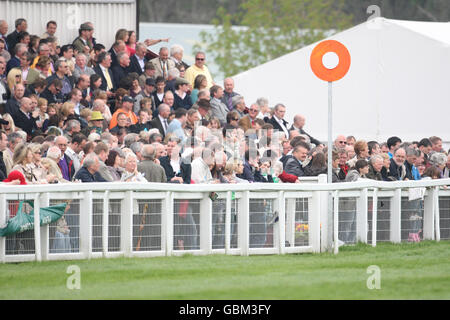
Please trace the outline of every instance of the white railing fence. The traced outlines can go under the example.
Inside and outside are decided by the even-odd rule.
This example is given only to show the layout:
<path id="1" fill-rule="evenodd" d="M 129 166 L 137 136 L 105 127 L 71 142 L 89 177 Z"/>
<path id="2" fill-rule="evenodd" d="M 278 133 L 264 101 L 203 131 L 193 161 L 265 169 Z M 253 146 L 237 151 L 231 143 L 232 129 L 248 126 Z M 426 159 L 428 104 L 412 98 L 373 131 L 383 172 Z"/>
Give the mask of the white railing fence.
<path id="1" fill-rule="evenodd" d="M 282 254 L 331 251 L 338 253 L 340 244 L 368 243 L 374 246 L 381 241 L 397 243 L 404 241 L 450 239 L 450 189 L 443 189 L 450 184 L 450 179 L 445 180 L 398 182 L 361 181 L 353 183 L 327 184 L 325 175 L 314 178 L 306 178 L 299 184 L 186 185 L 141 183 L 110 183 L 19 186 L 0 186 L 0 224 L 3 225 L 16 214 L 18 202 L 25 199 L 34 201 L 36 223 L 38 219 L 39 208 L 46 207 L 62 202 L 70 202 L 70 207 L 64 216 L 66 224 L 60 221 L 18 234 L 0 238 L 0 262 L 12 262 L 124 257 L 147 257 L 179 255 L 188 253 L 201 255 L 214 254 L 248 255 L 257 254 Z M 422 189 L 426 190 L 422 199 L 415 199 Z M 218 198 L 211 197 L 211 189 L 217 194 Z"/>

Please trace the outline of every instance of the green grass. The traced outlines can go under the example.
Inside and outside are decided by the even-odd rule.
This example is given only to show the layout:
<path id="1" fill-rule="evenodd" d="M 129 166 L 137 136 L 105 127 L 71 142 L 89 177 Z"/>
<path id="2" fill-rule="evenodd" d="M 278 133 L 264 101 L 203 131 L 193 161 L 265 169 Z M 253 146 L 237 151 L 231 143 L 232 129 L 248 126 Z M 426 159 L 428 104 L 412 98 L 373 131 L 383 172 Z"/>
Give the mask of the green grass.
<path id="1" fill-rule="evenodd" d="M 341 248 L 339 255 L 327 254 L 307 254 L 276 256 L 251 256 L 247 257 L 218 255 L 206 256 L 197 256 L 187 255 L 182 257 L 97 259 L 90 260 L 11 264 L 0 265 L 0 299 L 191 299 L 195 300 L 212 299 L 385 299 L 450 299 L 450 246 L 448 241 L 436 242 L 427 241 L 416 244 L 380 244 L 375 248 L 361 244 Z M 67 290 L 66 283 L 69 276 L 66 272 L 69 265 L 78 265 L 81 271 L 81 290 Z M 367 268 L 372 265 L 377 265 L 381 271 L 381 290 L 369 290 L 366 285 L 368 277 Z"/>

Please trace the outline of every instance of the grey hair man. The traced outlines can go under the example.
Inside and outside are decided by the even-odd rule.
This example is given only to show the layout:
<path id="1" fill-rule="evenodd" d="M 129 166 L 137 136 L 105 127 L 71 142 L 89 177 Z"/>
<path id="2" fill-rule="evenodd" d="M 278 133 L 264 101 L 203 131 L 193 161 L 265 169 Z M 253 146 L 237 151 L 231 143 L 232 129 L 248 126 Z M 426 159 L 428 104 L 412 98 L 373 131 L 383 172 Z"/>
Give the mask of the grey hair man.
<path id="1" fill-rule="evenodd" d="M 156 148 L 151 145 L 147 144 L 142 147 L 141 155 L 143 160 L 138 164 L 138 171 L 144 174 L 147 181 L 151 182 L 162 183 L 166 183 L 167 179 L 164 168 L 160 164 L 155 163 L 156 155 Z"/>

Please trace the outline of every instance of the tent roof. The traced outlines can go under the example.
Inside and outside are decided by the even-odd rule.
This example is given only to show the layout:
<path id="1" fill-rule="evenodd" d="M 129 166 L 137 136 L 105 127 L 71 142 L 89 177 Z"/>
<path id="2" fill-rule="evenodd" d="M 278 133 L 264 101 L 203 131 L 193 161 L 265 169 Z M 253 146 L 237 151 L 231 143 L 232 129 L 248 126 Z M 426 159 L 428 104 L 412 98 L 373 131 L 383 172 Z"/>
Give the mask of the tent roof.
<path id="1" fill-rule="evenodd" d="M 384 19 L 388 22 L 393 23 L 404 28 L 410 29 L 410 30 L 421 34 L 433 39 L 450 45 L 450 22 L 424 22 L 410 21 L 398 20 Z"/>

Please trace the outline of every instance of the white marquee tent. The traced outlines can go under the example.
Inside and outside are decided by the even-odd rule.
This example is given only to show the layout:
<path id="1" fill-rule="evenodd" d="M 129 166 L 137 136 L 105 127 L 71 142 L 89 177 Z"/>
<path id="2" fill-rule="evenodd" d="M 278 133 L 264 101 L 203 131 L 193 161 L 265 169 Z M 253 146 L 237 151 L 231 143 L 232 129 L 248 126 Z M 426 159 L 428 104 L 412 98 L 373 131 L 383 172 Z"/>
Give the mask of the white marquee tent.
<path id="1" fill-rule="evenodd" d="M 333 140 L 338 134 L 353 135 L 358 139 L 385 141 L 389 137 L 395 135 L 406 141 L 411 141 L 434 135 L 440 136 L 446 143 L 450 142 L 450 23 L 413 22 L 376 18 L 328 38 L 342 42 L 348 49 L 352 58 L 352 63 L 347 76 L 333 84 Z M 268 97 L 271 108 L 277 103 L 283 103 L 287 108 L 285 119 L 291 123 L 295 114 L 303 114 L 306 118 L 305 130 L 314 137 L 322 141 L 327 141 L 328 84 L 315 77 L 310 67 L 309 60 L 316 43 L 234 76 L 235 90 L 243 95 L 248 106 L 259 97 Z"/>

